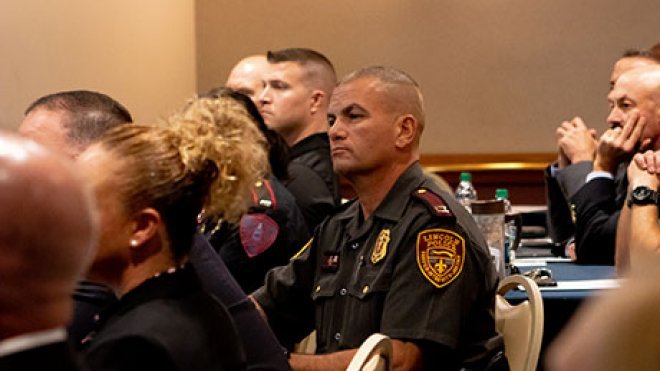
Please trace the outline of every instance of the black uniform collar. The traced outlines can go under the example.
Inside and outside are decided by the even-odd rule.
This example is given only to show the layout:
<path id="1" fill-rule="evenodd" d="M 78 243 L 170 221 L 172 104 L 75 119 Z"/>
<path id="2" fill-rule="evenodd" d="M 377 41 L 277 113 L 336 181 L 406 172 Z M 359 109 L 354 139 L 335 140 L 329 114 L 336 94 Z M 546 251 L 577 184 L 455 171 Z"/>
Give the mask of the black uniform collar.
<path id="1" fill-rule="evenodd" d="M 167 297 L 178 296 L 186 292 L 190 292 L 194 287 L 199 285 L 199 282 L 192 267 L 188 263 L 185 266 L 159 273 L 158 275 L 148 279 L 121 297 L 119 301 L 109 307 L 101 313 L 100 323 L 116 314 L 122 314 L 144 303 L 154 300 Z"/>
<path id="2" fill-rule="evenodd" d="M 290 149 L 290 157 L 293 158 L 297 157 L 305 153 L 319 149 L 325 148 L 329 148 L 329 137 L 327 133 L 323 132 L 324 133 L 319 133 L 313 134 L 305 138 L 293 145 Z"/>
<path id="3" fill-rule="evenodd" d="M 355 238 L 370 230 L 374 219 L 377 218 L 392 221 L 400 220 L 410 200 L 410 194 L 423 183 L 424 180 L 422 168 L 417 161 L 401 174 L 383 200 L 376 209 L 369 220 L 364 221 L 358 200 L 354 200 L 348 207 L 337 215 L 338 219 L 342 220 L 346 225 L 350 235 Z"/>
<path id="4" fill-rule="evenodd" d="M 374 212 L 374 216 L 379 218 L 396 221 L 402 218 L 407 205 L 410 201 L 412 191 L 422 185 L 424 180 L 422 168 L 417 161 L 401 174 L 386 196 Z"/>

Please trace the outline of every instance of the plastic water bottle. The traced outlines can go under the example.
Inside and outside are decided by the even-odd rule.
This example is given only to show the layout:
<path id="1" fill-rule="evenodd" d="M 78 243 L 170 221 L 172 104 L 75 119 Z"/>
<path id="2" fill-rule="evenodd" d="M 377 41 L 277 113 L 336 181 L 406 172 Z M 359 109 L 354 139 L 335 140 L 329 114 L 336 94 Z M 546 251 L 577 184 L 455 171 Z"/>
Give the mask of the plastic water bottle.
<path id="1" fill-rule="evenodd" d="M 514 220 L 505 223 L 505 260 L 505 269 L 508 271 L 510 263 L 511 253 L 511 248 L 515 242 L 516 234 L 517 234 L 515 221 Z M 508 198 L 508 189 L 501 188 L 496 190 L 495 197 L 498 200 L 503 200 L 505 209 L 505 214 L 512 214 L 512 207 L 510 202 Z"/>
<path id="2" fill-rule="evenodd" d="M 455 194 L 458 201 L 469 211 L 471 210 L 470 203 L 477 199 L 477 193 L 471 181 L 471 174 L 467 172 L 462 172 L 460 175 L 460 181 L 456 189 L 456 193 Z"/>

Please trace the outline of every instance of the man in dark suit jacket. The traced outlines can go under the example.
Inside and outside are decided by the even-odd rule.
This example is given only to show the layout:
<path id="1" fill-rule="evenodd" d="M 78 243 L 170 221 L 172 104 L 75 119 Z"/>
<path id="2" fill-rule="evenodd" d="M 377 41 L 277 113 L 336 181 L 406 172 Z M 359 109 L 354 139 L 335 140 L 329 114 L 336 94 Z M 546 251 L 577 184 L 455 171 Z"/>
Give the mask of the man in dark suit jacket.
<path id="1" fill-rule="evenodd" d="M 630 70 L 621 76 L 608 96 L 608 100 L 612 108 L 608 117 L 610 128 L 600 138 L 592 171 L 587 177 L 586 184 L 572 197 L 571 202 L 575 204 L 576 220 L 576 253 L 578 262 L 602 264 L 614 264 L 614 258 L 617 223 L 625 196 L 626 187 L 618 191 L 613 174 L 632 154 L 640 149 L 660 150 L 660 65 L 653 65 Z M 618 172 L 625 174 L 625 168 Z"/>
<path id="2" fill-rule="evenodd" d="M 96 219 L 93 213 L 91 196 L 68 160 L 53 153 L 31 141 L 0 133 L 0 220 L 2 224 L 0 231 L 0 370 L 83 370 L 67 344 L 65 327 L 72 315 L 72 293 L 91 256 L 96 237 Z"/>
<path id="3" fill-rule="evenodd" d="M 584 192 L 582 197 L 576 198 L 577 203 L 571 201 L 585 184 L 587 176 L 593 169 L 593 162 L 596 152 L 597 143 L 595 130 L 588 128 L 580 118 L 576 117 L 570 121 L 563 122 L 557 130 L 558 161 L 546 168 L 546 176 L 549 236 L 556 242 L 566 242 L 568 255 L 579 262 L 588 263 L 613 263 L 613 243 L 603 253 L 600 247 L 603 240 L 613 240 L 616 222 L 611 226 L 593 228 L 594 223 L 591 217 L 583 217 L 579 219 L 589 222 L 587 226 L 581 222 L 580 235 L 573 243 L 573 237 L 576 233 L 576 226 L 575 222 L 578 204 L 582 205 L 581 198 L 588 198 L 589 193 Z M 632 50 L 625 53 L 614 65 L 609 84 L 613 87 L 620 75 L 634 68 L 657 64 L 658 62 L 649 53 Z M 625 175 L 625 165 L 627 161 L 624 156 L 618 159 L 618 163 L 614 168 L 621 167 L 622 171 L 612 170 L 615 180 L 614 189 L 618 197 L 613 198 L 613 208 L 620 209 L 626 188 Z M 606 237 L 597 237 L 600 232 L 605 233 Z M 608 121 L 610 125 L 622 125 L 614 123 Z M 593 254 L 594 249 L 600 251 Z M 601 225 L 596 220 L 595 225 Z M 583 253 L 577 253 L 576 248 Z"/>

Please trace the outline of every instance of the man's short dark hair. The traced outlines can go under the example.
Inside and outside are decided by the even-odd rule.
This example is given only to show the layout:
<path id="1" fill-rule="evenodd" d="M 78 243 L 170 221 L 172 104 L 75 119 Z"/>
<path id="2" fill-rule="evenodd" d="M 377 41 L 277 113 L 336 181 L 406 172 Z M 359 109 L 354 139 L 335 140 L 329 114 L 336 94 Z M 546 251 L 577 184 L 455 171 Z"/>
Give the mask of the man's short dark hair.
<path id="1" fill-rule="evenodd" d="M 301 64 L 314 63 L 324 64 L 334 72 L 335 72 L 334 67 L 328 58 L 322 54 L 314 50 L 305 48 L 289 48 L 276 51 L 267 51 L 267 59 L 269 63 L 296 62 Z"/>
<path id="2" fill-rule="evenodd" d="M 60 92 L 44 96 L 38 99 L 27 108 L 25 115 L 39 109 L 44 109 L 54 111 L 62 111 L 66 113 L 66 119 L 64 123 L 68 137 L 72 144 L 86 146 L 101 137 L 105 132 L 114 127 L 124 124 L 133 122 L 132 116 L 124 106 L 107 95 L 98 92 L 83 90 Z"/>
<path id="3" fill-rule="evenodd" d="M 651 60 L 660 63 L 660 50 L 655 50 L 656 47 L 660 49 L 660 44 L 659 44 L 648 50 L 630 49 L 625 50 L 621 58 L 643 58 Z"/>
<path id="4" fill-rule="evenodd" d="M 660 62 L 660 42 L 650 48 L 648 52 L 651 56 L 653 58 L 659 62 Z"/>
<path id="5" fill-rule="evenodd" d="M 269 63 L 274 64 L 288 62 L 292 62 L 297 63 L 303 67 L 306 82 L 315 88 L 322 89 L 326 94 L 328 98 L 331 95 L 337 80 L 335 69 L 329 59 L 322 54 L 314 50 L 305 48 L 289 48 L 276 51 L 268 51 L 266 56 Z"/>

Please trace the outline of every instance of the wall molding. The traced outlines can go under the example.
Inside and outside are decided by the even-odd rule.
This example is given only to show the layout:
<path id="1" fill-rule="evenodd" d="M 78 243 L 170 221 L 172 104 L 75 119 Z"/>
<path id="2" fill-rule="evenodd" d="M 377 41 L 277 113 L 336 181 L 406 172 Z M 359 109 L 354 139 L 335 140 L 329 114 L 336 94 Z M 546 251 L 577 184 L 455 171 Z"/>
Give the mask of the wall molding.
<path id="1" fill-rule="evenodd" d="M 508 170 L 542 170 L 550 163 L 556 160 L 557 153 L 499 153 L 487 154 L 422 154 L 420 157 L 420 162 L 427 170 L 437 173 L 461 171 L 485 171 Z"/>

